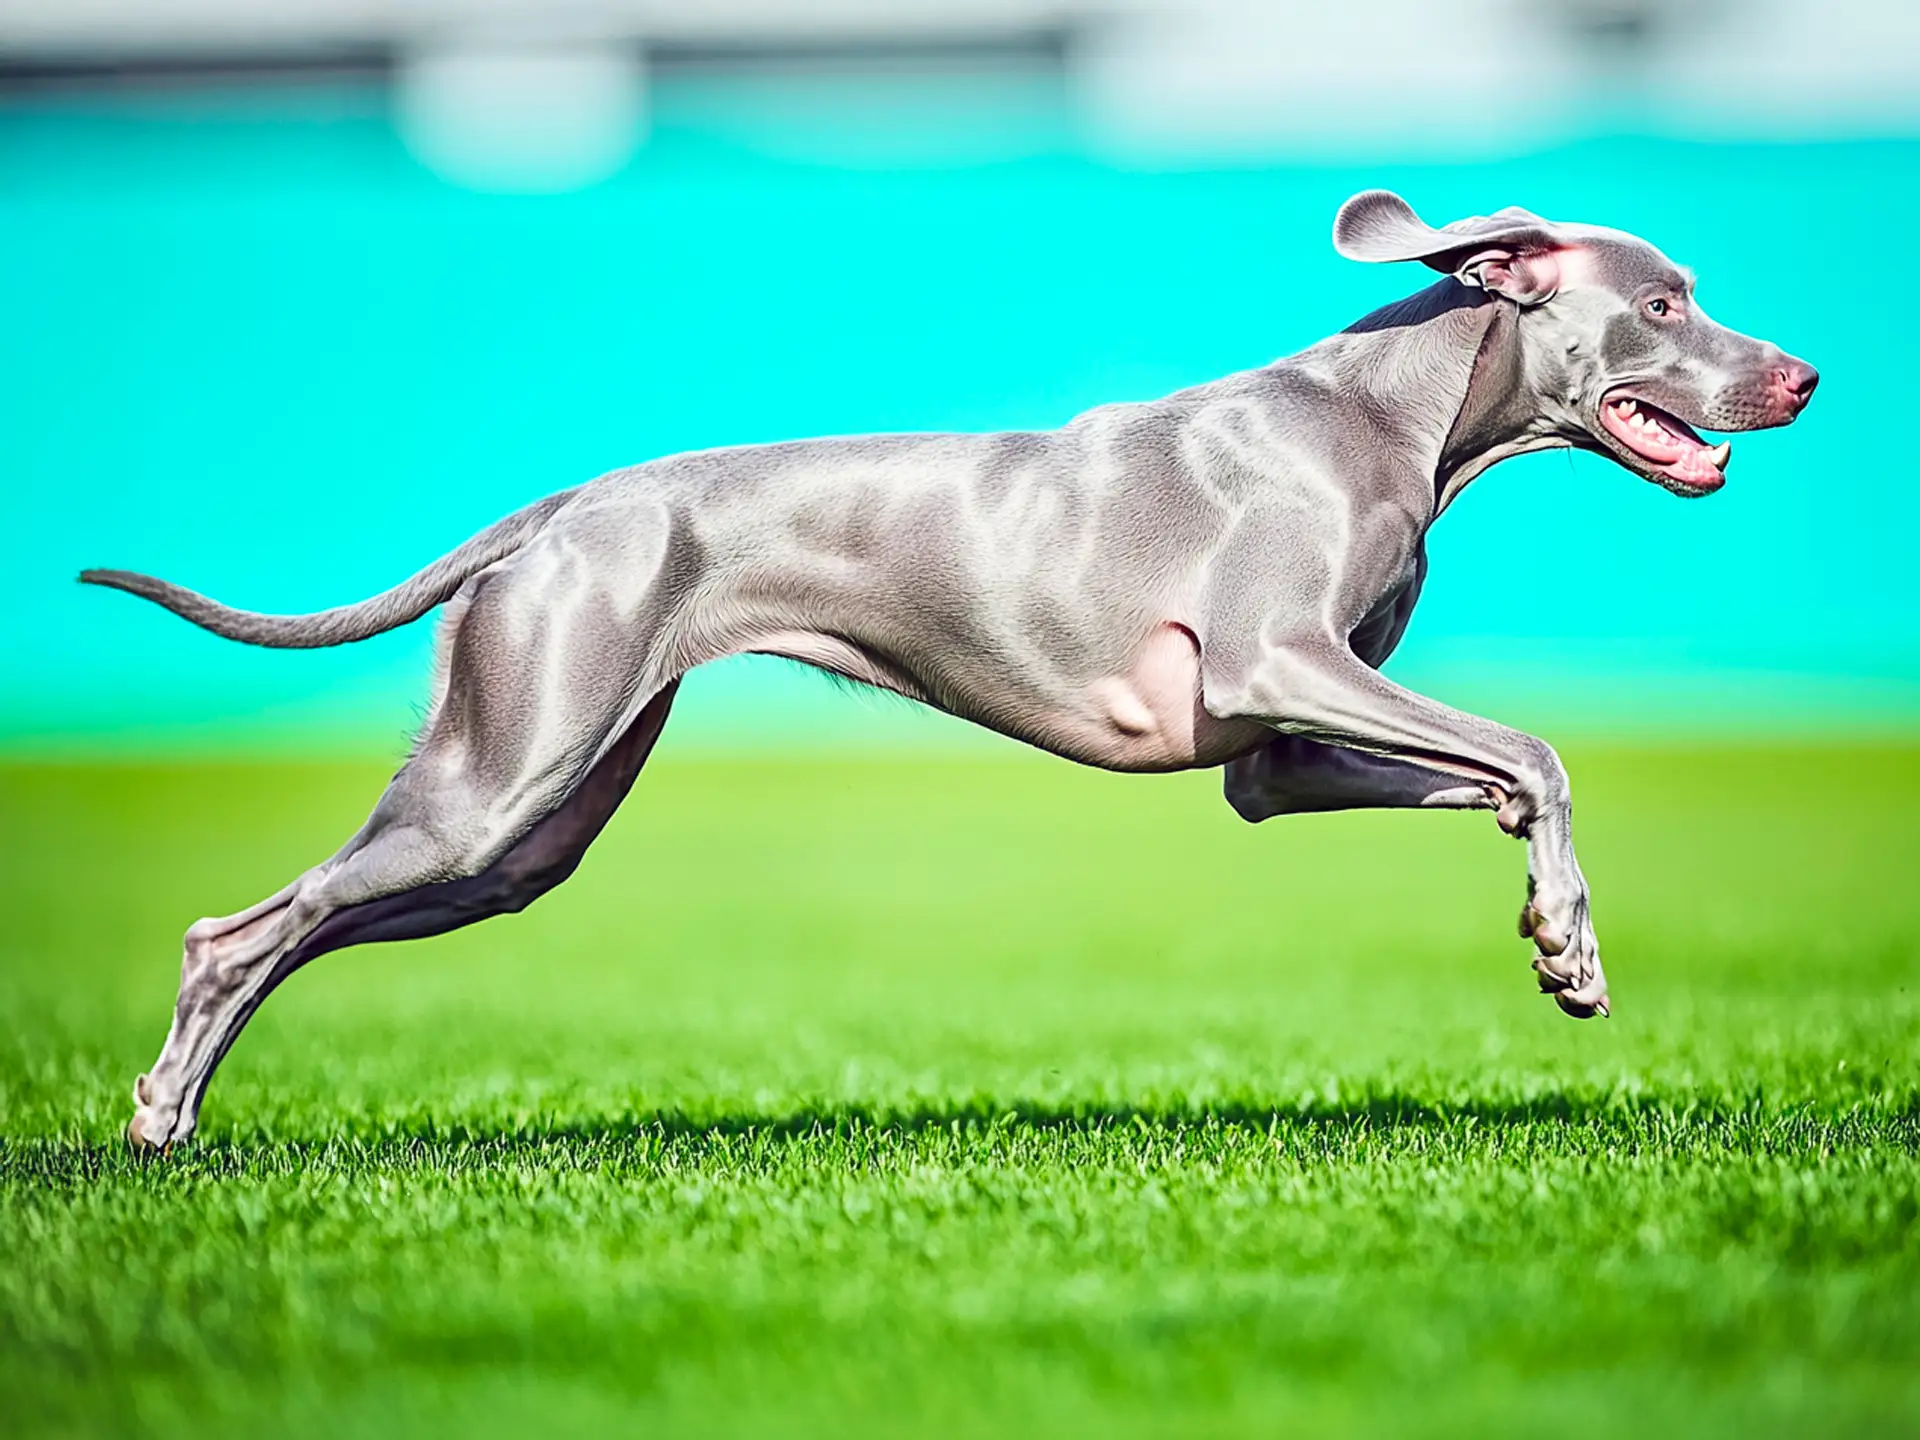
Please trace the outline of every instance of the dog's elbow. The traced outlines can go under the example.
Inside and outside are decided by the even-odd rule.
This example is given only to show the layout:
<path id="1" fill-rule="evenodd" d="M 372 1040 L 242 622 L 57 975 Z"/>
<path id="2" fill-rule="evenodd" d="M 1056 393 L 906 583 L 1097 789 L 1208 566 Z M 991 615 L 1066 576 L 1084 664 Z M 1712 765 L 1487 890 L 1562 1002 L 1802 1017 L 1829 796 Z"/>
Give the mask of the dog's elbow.
<path id="1" fill-rule="evenodd" d="M 1285 730 L 1293 728 L 1281 722 L 1295 715 L 1300 700 L 1323 688 L 1324 677 L 1356 662 L 1344 643 L 1318 633 L 1265 642 L 1259 655 L 1241 673 L 1203 679 L 1201 705 L 1212 718 L 1223 721 L 1255 720 Z"/>
<path id="2" fill-rule="evenodd" d="M 1226 802 L 1239 817 L 1250 824 L 1257 824 L 1283 812 L 1284 807 L 1275 805 L 1273 796 L 1260 773 L 1260 757 L 1257 753 L 1234 761 L 1224 767 L 1223 791 Z"/>

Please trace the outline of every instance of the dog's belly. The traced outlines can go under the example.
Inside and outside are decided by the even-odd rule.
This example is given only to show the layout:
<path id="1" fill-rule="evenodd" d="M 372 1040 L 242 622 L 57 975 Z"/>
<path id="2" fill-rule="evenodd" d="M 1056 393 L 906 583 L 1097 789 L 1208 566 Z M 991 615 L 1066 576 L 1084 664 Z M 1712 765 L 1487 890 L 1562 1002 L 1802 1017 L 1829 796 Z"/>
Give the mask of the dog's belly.
<path id="1" fill-rule="evenodd" d="M 1167 771 L 1221 765 L 1258 747 L 1268 732 L 1254 722 L 1218 720 L 1202 706 L 1199 649 L 1193 633 L 1183 625 L 1167 622 L 1154 627 L 1118 672 L 1054 689 L 1015 683 L 1004 688 L 982 683 L 977 673 L 956 684 L 951 676 L 943 684 L 924 680 L 840 636 L 794 629 L 759 634 L 738 649 L 780 655 L 926 702 L 1079 763 L 1120 771 Z"/>

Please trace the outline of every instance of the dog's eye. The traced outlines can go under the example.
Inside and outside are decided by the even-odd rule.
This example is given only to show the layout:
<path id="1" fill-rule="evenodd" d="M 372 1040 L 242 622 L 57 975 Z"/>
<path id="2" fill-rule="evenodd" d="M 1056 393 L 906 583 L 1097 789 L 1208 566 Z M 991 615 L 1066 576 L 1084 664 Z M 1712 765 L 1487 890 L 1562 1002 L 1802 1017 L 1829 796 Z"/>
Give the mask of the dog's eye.
<path id="1" fill-rule="evenodd" d="M 1671 308 L 1669 302 L 1662 298 L 1653 298 L 1646 303 L 1646 311 L 1655 318 L 1663 318 L 1667 316 Z"/>

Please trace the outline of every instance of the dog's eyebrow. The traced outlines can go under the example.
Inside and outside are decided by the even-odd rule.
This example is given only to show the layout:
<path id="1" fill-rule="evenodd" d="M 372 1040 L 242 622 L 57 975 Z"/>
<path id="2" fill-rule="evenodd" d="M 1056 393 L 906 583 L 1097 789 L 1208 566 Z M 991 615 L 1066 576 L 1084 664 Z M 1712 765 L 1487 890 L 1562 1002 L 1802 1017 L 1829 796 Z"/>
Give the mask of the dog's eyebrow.
<path id="1" fill-rule="evenodd" d="M 1678 277 L 1679 287 L 1687 296 L 1691 296 L 1697 284 L 1697 277 L 1694 271 L 1688 267 L 1676 267 L 1676 273 Z"/>

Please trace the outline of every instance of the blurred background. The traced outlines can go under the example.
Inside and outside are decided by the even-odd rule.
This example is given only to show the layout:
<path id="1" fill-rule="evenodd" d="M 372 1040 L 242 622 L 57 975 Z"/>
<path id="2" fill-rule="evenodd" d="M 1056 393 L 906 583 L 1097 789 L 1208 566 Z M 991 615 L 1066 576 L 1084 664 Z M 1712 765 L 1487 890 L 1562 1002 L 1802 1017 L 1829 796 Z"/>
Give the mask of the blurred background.
<path id="1" fill-rule="evenodd" d="M 0 471 L 12 544 L 0 585 L 0 748 L 25 753 L 248 748 L 393 752 L 424 696 L 427 624 L 337 652 L 275 654 L 228 645 L 142 604 L 72 583 L 84 564 L 143 568 L 252 609 L 307 610 L 372 594 L 532 497 L 680 449 L 870 430 L 1050 427 L 1101 401 L 1146 398 L 1291 353 L 1424 282 L 1424 271 L 1342 262 L 1327 242 L 1334 209 L 1356 189 L 1395 187 L 1435 224 L 1510 204 L 1641 233 L 1699 272 L 1707 309 L 1818 364 L 1821 398 L 1793 430 L 1738 440 L 1727 490 L 1683 503 L 1593 457 L 1556 454 L 1510 463 L 1478 482 L 1436 530 L 1429 589 L 1392 673 L 1441 696 L 1559 736 L 1909 733 L 1920 716 L 1920 627 L 1911 554 L 1920 514 L 1908 444 L 1913 364 L 1901 240 L 1920 232 L 1920 7 L 1903 0 L 1354 0 L 1346 5 L 1118 0 L 600 0 L 146 0 L 7 0 L 0 8 Z M 739 660 L 701 671 L 682 694 L 672 747 L 990 746 L 999 742 L 774 660 Z"/>
<path id="2" fill-rule="evenodd" d="M 1919 1433 L 1920 1235 L 1920 624 L 1910 237 L 1920 236 L 1920 0 L 0 0 L 0 1412 L 0 1433 L 77 1435 L 660 1434 L 933 1433 L 1684 1436 Z M 675 450 L 857 431 L 1034 428 L 1271 362 L 1426 284 L 1429 271 L 1341 261 L 1328 238 L 1340 202 L 1374 185 L 1398 189 L 1433 223 L 1513 205 L 1638 232 L 1696 271 L 1707 310 L 1818 365 L 1819 398 L 1792 429 L 1737 438 L 1726 489 L 1684 502 L 1593 456 L 1541 454 L 1481 477 L 1435 528 L 1429 585 L 1391 673 L 1426 692 L 1544 734 L 1569 758 L 1617 1019 L 1576 1026 L 1539 995 L 1513 924 L 1522 857 L 1484 816 L 1313 815 L 1248 831 L 1219 800 L 1219 776 L 1105 777 L 775 659 L 726 662 L 691 676 L 640 792 L 553 901 L 437 939 L 330 956 L 273 997 L 220 1070 L 194 1148 L 161 1167 L 121 1158 L 129 1088 L 164 1036 L 186 925 L 268 896 L 354 833 L 425 702 L 430 624 L 328 652 L 255 651 L 73 578 L 85 565 L 135 567 L 259 610 L 305 611 L 372 595 L 533 498 Z"/>

